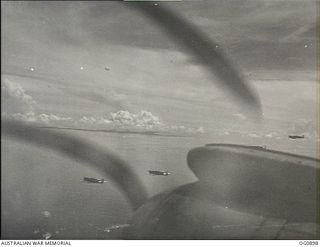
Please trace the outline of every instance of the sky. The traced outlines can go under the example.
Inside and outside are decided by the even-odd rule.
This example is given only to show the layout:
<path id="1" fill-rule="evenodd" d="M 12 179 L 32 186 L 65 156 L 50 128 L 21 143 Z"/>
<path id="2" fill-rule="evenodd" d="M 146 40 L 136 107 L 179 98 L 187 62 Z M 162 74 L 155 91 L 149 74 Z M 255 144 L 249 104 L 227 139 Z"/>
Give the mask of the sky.
<path id="1" fill-rule="evenodd" d="M 1 2 L 2 82 L 2 115 L 42 125 L 136 130 L 151 130 L 198 134 L 218 132 L 229 133 L 234 131 L 264 135 L 276 132 L 308 132 L 312 137 L 317 131 L 317 111 L 319 85 L 317 81 L 316 61 L 317 55 L 316 45 L 317 1 L 273 0 L 228 0 L 224 1 L 202 1 L 156 2 L 155 6 L 164 5 L 194 24 L 216 42 L 259 93 L 263 110 L 263 121 L 258 123 L 252 121 L 246 116 L 242 106 L 229 97 L 228 92 L 218 86 L 205 68 L 182 47 L 176 43 L 158 26 L 138 11 L 127 6 L 131 3 L 73 1 Z"/>

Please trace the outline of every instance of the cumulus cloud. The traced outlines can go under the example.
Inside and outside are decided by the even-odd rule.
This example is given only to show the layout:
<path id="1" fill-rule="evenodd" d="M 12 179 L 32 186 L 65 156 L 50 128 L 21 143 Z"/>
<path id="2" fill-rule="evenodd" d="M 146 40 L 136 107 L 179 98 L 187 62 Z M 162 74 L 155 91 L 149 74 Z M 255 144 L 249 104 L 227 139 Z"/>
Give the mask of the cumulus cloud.
<path id="1" fill-rule="evenodd" d="M 204 128 L 201 126 L 197 128 L 191 127 L 186 127 L 182 125 L 178 126 L 175 125 L 171 126 L 164 126 L 163 129 L 171 133 L 171 132 L 177 134 L 182 134 L 180 135 L 187 134 L 201 134 L 205 133 Z"/>
<path id="2" fill-rule="evenodd" d="M 142 110 L 140 112 L 134 113 L 123 110 L 118 111 L 110 113 L 108 117 L 104 117 L 82 116 L 79 120 L 75 121 L 75 125 L 78 127 L 94 129 L 133 131 L 150 131 L 162 133 L 175 134 L 181 135 L 188 134 L 202 134 L 205 132 L 203 127 L 201 126 L 197 128 L 187 127 L 180 125 L 171 125 L 164 122 L 157 116 L 148 111 Z"/>
<path id="3" fill-rule="evenodd" d="M 26 113 L 30 113 L 34 112 L 34 106 L 36 102 L 35 101 L 31 96 L 27 94 L 20 84 L 13 82 L 7 78 L 3 78 L 2 81 L 1 86 L 2 102 L 1 100 L 2 106 L 2 111 L 8 114 Z"/>
<path id="4" fill-rule="evenodd" d="M 76 120 L 76 125 L 80 126 L 101 127 L 117 128 L 126 129 L 141 129 L 154 130 L 164 125 L 157 116 L 154 115 L 150 112 L 142 110 L 137 113 L 132 113 L 128 111 L 121 110 L 119 111 L 110 113 L 109 117 L 99 117 L 99 118 L 91 116 L 85 116 L 81 117 L 77 122 Z"/>
<path id="5" fill-rule="evenodd" d="M 7 78 L 3 78 L 1 86 L 2 92 L 2 116 L 16 120 L 26 122 L 40 124 L 49 125 L 66 122 L 72 122 L 72 118 L 68 117 L 63 117 L 51 114 L 42 113 L 38 114 L 35 109 L 36 105 L 36 102 L 31 95 L 27 94 L 23 87 L 18 83 L 12 81 Z"/>
<path id="6" fill-rule="evenodd" d="M 39 114 L 38 117 L 39 121 L 48 123 L 51 122 L 55 122 L 68 121 L 72 121 L 72 118 L 68 117 L 63 117 L 52 114 L 47 114 L 41 113 L 43 114 Z"/>
<path id="7" fill-rule="evenodd" d="M 78 120 L 77 123 L 81 125 L 81 124 L 86 125 L 91 125 L 96 124 L 97 121 L 96 118 L 92 117 L 88 117 L 84 116 Z"/>
<path id="8" fill-rule="evenodd" d="M 136 113 L 133 113 L 126 110 L 121 110 L 116 112 L 112 112 L 106 116 L 83 116 L 77 120 L 70 117 L 61 116 L 50 113 L 39 113 L 35 110 L 36 106 L 36 102 L 31 95 L 27 94 L 21 85 L 4 78 L 2 85 L 2 99 L 3 107 L 2 116 L 7 118 L 34 124 L 41 126 L 59 127 L 82 128 L 86 128 L 94 130 L 112 130 L 135 131 L 152 131 L 161 133 L 176 134 L 180 135 L 189 134 L 204 134 L 204 129 L 202 126 L 197 128 L 188 127 L 181 125 L 171 125 L 164 122 L 159 117 L 148 111 L 142 110 Z M 118 94 L 111 90 L 107 95 L 109 99 L 123 101 L 127 100 L 122 95 Z"/>
<path id="9" fill-rule="evenodd" d="M 178 134 L 203 134 L 205 129 L 201 126 L 198 128 L 187 127 L 182 125 L 170 125 L 163 122 L 159 117 L 154 115 L 150 112 L 142 110 L 135 114 L 131 113 L 127 111 L 119 111 L 115 113 L 111 113 L 111 122 L 118 127 L 123 128 L 128 128 L 150 130 L 160 132 L 164 132 Z"/>
<path id="10" fill-rule="evenodd" d="M 73 123 L 73 119 L 69 117 L 63 117 L 52 114 L 44 114 L 46 113 L 37 114 L 34 112 L 28 112 L 24 113 L 18 113 L 10 114 L 4 113 L 3 116 L 19 121 L 27 122 L 37 124 L 49 126 L 54 125 L 61 125 L 65 126 L 64 123 L 69 123 L 69 125 Z"/>
<path id="11" fill-rule="evenodd" d="M 111 121 L 115 124 L 120 127 L 130 126 L 139 128 L 154 129 L 163 126 L 163 124 L 158 117 L 154 115 L 150 112 L 143 110 L 136 114 L 131 113 L 127 111 L 119 111 L 115 113 L 111 113 Z"/>
<path id="12" fill-rule="evenodd" d="M 146 131 L 156 132 L 160 134 L 192 135 L 197 134 L 202 134 L 205 132 L 203 127 L 201 126 L 197 128 L 191 127 L 186 127 L 182 125 L 172 125 L 164 123 L 160 120 L 160 118 L 147 111 L 142 110 L 137 113 L 132 113 L 128 111 L 121 111 L 110 113 L 110 117 L 103 117 L 83 116 L 76 120 L 69 117 L 63 117 L 52 114 L 37 114 L 33 112 L 21 113 L 16 113 L 12 114 L 4 113 L 3 116 L 16 120 L 34 124 L 41 126 L 60 127 L 79 128 L 95 130 L 106 130 L 111 131 L 115 130 L 128 131 L 137 131 L 142 133 Z"/>

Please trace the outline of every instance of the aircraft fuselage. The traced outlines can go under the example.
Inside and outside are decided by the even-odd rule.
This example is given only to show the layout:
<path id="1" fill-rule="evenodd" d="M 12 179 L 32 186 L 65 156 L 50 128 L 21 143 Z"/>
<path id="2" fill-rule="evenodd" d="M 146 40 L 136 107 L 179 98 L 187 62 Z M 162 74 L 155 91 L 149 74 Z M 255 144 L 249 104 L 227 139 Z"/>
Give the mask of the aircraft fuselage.
<path id="1" fill-rule="evenodd" d="M 154 175 L 165 176 L 167 176 L 171 174 L 167 171 L 162 171 L 150 170 L 148 171 L 150 175 Z"/>
<path id="2" fill-rule="evenodd" d="M 83 180 L 84 182 L 91 183 L 98 183 L 102 184 L 106 181 L 103 179 L 98 179 L 94 178 L 84 177 Z"/>

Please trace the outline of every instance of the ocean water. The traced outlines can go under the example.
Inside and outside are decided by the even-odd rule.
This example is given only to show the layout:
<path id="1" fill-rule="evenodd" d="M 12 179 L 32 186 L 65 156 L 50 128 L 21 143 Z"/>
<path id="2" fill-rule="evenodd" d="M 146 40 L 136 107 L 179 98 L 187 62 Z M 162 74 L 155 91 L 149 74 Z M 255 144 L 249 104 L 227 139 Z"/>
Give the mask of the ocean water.
<path id="1" fill-rule="evenodd" d="M 111 239 L 116 237 L 118 229 L 125 226 L 133 213 L 126 199 L 119 190 L 108 178 L 89 167 L 76 160 L 71 160 L 53 151 L 2 137 L 2 144 L 2 238 L 12 239 Z M 60 130 L 66 133 L 79 136 L 118 155 L 129 163 L 145 186 L 149 197 L 187 183 L 198 180 L 189 169 L 186 162 L 186 157 L 189 150 L 194 147 L 201 146 L 207 143 L 231 143 L 251 145 L 264 145 L 271 149 L 299 154 L 317 158 L 318 142 L 313 139 L 290 140 L 286 137 L 278 139 L 270 138 L 256 138 L 232 135 L 225 136 L 219 135 L 188 137 L 168 137 L 145 135 L 74 131 Z M 106 178 L 107 182 L 103 184 L 88 184 L 80 181 L 85 177 Z M 172 174 L 168 176 L 151 176 L 146 173 L 150 170 L 169 170 Z"/>

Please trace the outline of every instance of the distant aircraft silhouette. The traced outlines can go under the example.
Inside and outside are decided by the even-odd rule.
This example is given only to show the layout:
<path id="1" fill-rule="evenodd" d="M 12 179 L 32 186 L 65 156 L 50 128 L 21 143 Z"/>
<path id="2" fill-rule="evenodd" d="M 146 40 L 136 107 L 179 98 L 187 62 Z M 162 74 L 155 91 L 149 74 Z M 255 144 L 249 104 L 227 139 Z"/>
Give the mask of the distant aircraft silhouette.
<path id="1" fill-rule="evenodd" d="M 106 182 L 106 180 L 102 179 L 92 178 L 88 177 L 84 177 L 82 181 L 89 183 L 98 183 L 102 184 Z"/>
<path id="2" fill-rule="evenodd" d="M 306 137 L 303 135 L 289 135 L 288 137 L 291 139 L 302 139 Z"/>
<path id="3" fill-rule="evenodd" d="M 159 171 L 157 170 L 148 170 L 148 172 L 150 175 L 167 176 L 171 174 L 171 173 L 166 170 Z"/>

